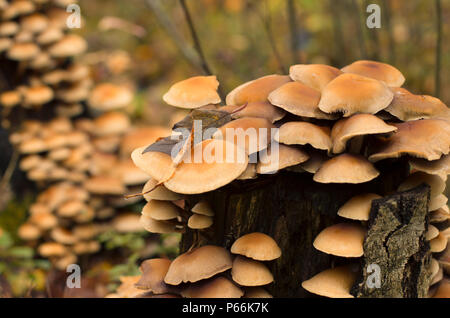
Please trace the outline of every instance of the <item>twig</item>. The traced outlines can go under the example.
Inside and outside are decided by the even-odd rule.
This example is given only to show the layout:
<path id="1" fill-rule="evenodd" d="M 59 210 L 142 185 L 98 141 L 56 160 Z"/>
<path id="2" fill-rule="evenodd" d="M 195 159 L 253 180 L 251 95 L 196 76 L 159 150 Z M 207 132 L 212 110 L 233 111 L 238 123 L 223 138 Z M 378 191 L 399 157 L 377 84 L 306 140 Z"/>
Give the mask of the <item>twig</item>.
<path id="1" fill-rule="evenodd" d="M 436 53 L 435 86 L 435 95 L 438 99 L 440 97 L 441 85 L 441 70 L 442 42 L 442 15 L 441 0 L 435 0 L 436 12 L 437 16 L 436 27 L 437 36 L 436 43 Z"/>
<path id="2" fill-rule="evenodd" d="M 299 59 L 298 51 L 299 49 L 299 35 L 298 28 L 296 11 L 296 7 L 294 1 L 295 0 L 287 0 L 287 12 L 289 24 L 290 34 L 290 40 L 292 59 L 292 63 L 295 64 L 303 62 Z"/>
<path id="3" fill-rule="evenodd" d="M 357 32 L 358 40 L 360 51 L 360 55 L 362 59 L 367 59 L 367 52 L 365 44 L 365 40 L 363 28 L 364 25 L 364 21 L 363 21 L 360 7 L 356 0 L 352 0 L 353 9 L 357 19 L 357 25 L 358 23 Z"/>
<path id="4" fill-rule="evenodd" d="M 391 21 L 391 9 L 388 0 L 383 0 L 382 2 L 384 14 L 381 16 L 384 16 L 384 22 L 386 26 L 385 28 L 387 32 L 388 39 L 389 45 L 389 63 L 391 64 L 395 64 L 396 57 L 395 50 L 395 44 L 392 32 Z"/>
<path id="5" fill-rule="evenodd" d="M 19 153 L 17 149 L 14 149 L 11 157 L 7 167 L 0 181 L 0 194 L 4 193 L 4 192 L 8 185 L 10 181 L 17 164 L 19 157 Z"/>

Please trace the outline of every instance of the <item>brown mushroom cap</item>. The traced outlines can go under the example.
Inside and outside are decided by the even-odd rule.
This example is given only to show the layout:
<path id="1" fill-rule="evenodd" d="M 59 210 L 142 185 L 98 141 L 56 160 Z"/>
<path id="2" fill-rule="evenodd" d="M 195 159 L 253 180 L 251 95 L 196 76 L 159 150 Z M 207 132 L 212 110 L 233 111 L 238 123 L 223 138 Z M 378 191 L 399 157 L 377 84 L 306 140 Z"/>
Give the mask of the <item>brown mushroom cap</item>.
<path id="1" fill-rule="evenodd" d="M 254 260 L 241 256 L 236 256 L 233 262 L 231 274 L 234 281 L 242 286 L 260 286 L 270 284 L 274 279 L 272 274 L 268 268 L 261 262 Z"/>
<path id="2" fill-rule="evenodd" d="M 157 186 L 158 182 L 158 181 L 154 179 L 149 179 L 145 184 L 142 190 L 143 196 L 146 201 L 154 200 L 171 201 L 179 200 L 184 198 L 184 196 L 182 195 L 169 190 L 163 185 L 162 184 Z M 150 191 L 151 189 L 151 192 L 147 192 Z"/>
<path id="3" fill-rule="evenodd" d="M 161 294 L 171 292 L 173 291 L 173 287 L 168 285 L 164 282 L 164 278 L 166 275 L 168 270 L 171 263 L 170 259 L 158 258 L 153 259 L 149 259 L 142 262 L 140 266 L 140 270 L 142 274 L 140 278 L 136 283 L 136 287 L 142 289 L 149 290 L 155 294 Z"/>
<path id="4" fill-rule="evenodd" d="M 213 218 L 209 216 L 194 213 L 193 215 L 189 217 L 188 222 L 188 226 L 189 228 L 199 230 L 209 228 L 213 223 Z"/>
<path id="5" fill-rule="evenodd" d="M 328 254 L 344 257 L 361 257 L 363 254 L 363 244 L 365 236 L 367 230 L 361 225 L 354 223 L 340 223 L 327 227 L 318 234 L 313 243 L 313 246 L 318 250 Z"/>
<path id="6" fill-rule="evenodd" d="M 185 289 L 181 293 L 183 297 L 188 298 L 240 298 L 244 294 L 242 290 L 238 287 L 233 284 L 230 280 L 224 277 L 220 276 L 191 285 Z"/>
<path id="7" fill-rule="evenodd" d="M 274 297 L 263 288 L 258 286 L 256 287 L 248 287 L 244 288 L 244 298 L 272 298 Z"/>
<path id="8" fill-rule="evenodd" d="M 219 273 L 226 271 L 232 267 L 232 261 L 230 252 L 222 247 L 210 245 L 206 245 L 182 254 L 172 261 L 164 280 L 165 283 L 173 285 L 178 285 L 183 282 L 195 282 L 200 280 L 209 278 Z"/>
<path id="9" fill-rule="evenodd" d="M 38 227 L 43 230 L 48 230 L 54 227 L 58 224 L 58 220 L 53 214 L 49 213 L 37 213 L 30 216 L 29 221 Z"/>
<path id="10" fill-rule="evenodd" d="M 433 211 L 438 209 L 446 205 L 448 201 L 448 199 L 444 194 L 440 194 L 436 196 L 431 198 L 429 204 L 429 211 Z"/>
<path id="11" fill-rule="evenodd" d="M 0 24 L 0 35 L 3 36 L 11 36 L 16 34 L 19 30 L 20 29 L 19 24 L 13 21 L 5 21 Z"/>
<path id="12" fill-rule="evenodd" d="M 54 95 L 53 91 L 50 87 L 46 86 L 34 86 L 36 87 L 31 87 L 25 90 L 24 95 L 24 102 L 25 104 L 34 105 L 41 105 L 45 104 L 49 102 L 53 99 Z"/>
<path id="13" fill-rule="evenodd" d="M 7 55 L 9 59 L 20 61 L 29 60 L 37 56 L 40 50 L 38 46 L 36 44 L 32 43 L 21 43 L 15 42 L 8 50 Z"/>
<path id="14" fill-rule="evenodd" d="M 353 63 L 342 68 L 341 71 L 345 73 L 351 73 L 375 79 L 383 82 L 387 85 L 391 87 L 398 87 L 402 86 L 405 81 L 405 78 L 400 71 L 396 68 L 388 64 L 374 61 L 364 60 L 360 60 Z"/>
<path id="15" fill-rule="evenodd" d="M 21 102 L 22 98 L 22 96 L 20 92 L 16 90 L 11 90 L 13 91 L 5 91 L 0 94 L 0 104 L 4 106 L 5 107 L 12 107 L 17 105 Z"/>
<path id="16" fill-rule="evenodd" d="M 54 27 L 49 27 L 38 35 L 36 39 L 37 43 L 41 45 L 48 45 L 57 41 L 61 39 L 64 35 L 61 29 Z"/>
<path id="17" fill-rule="evenodd" d="M 21 29 L 25 31 L 28 31 L 32 33 L 39 33 L 43 31 L 47 28 L 48 24 L 48 20 L 45 15 L 44 15 L 40 13 L 34 13 L 32 14 L 21 18 L 20 23 Z"/>
<path id="18" fill-rule="evenodd" d="M 321 92 L 323 89 L 329 82 L 342 73 L 339 69 L 328 65 L 320 64 L 298 64 L 290 67 L 289 74 L 292 80 L 296 81 L 315 89 Z"/>
<path id="19" fill-rule="evenodd" d="M 120 179 L 114 177 L 102 176 L 96 176 L 90 178 L 84 182 L 84 188 L 90 192 L 96 194 L 103 194 L 120 195 L 125 193 L 126 189 L 124 185 Z"/>
<path id="20" fill-rule="evenodd" d="M 431 175 L 420 171 L 412 174 L 403 182 L 402 182 L 398 188 L 398 191 L 406 191 L 416 187 L 423 183 L 425 183 L 429 185 L 431 189 L 430 197 L 435 197 L 441 194 L 444 190 L 446 185 L 444 181 L 439 177 L 435 175 Z"/>
<path id="21" fill-rule="evenodd" d="M 130 126 L 130 120 L 128 116 L 124 113 L 115 111 L 111 111 L 103 114 L 94 120 L 95 129 L 94 130 L 94 134 L 98 136 L 112 135 L 123 134 L 128 130 Z"/>
<path id="22" fill-rule="evenodd" d="M 444 206 L 435 211 L 431 211 L 429 216 L 430 222 L 435 223 L 439 223 L 444 222 L 450 219 L 450 214 L 448 206 Z"/>
<path id="23" fill-rule="evenodd" d="M 432 297 L 435 298 L 450 298 L 450 279 L 448 279 L 446 278 L 441 281 L 436 291 Z"/>
<path id="24" fill-rule="evenodd" d="M 207 200 L 202 200 L 195 204 L 191 210 L 194 213 L 212 217 L 213 215 L 214 217 L 214 212 L 211 207 Z"/>
<path id="25" fill-rule="evenodd" d="M 148 127 L 141 127 L 133 130 L 124 135 L 121 141 L 120 146 L 120 152 L 122 156 L 130 156 L 134 149 L 145 146 L 147 146 L 155 142 L 158 138 L 162 136 L 166 136 L 171 134 L 171 130 L 165 127 L 157 126 L 152 126 Z"/>
<path id="26" fill-rule="evenodd" d="M 254 232 L 242 236 L 235 241 L 231 247 L 231 252 L 234 254 L 238 254 L 257 260 L 264 261 L 268 261 L 276 259 L 281 256 L 281 250 L 277 244 L 274 239 L 264 233 Z"/>
<path id="27" fill-rule="evenodd" d="M 177 225 L 175 222 L 169 221 L 162 221 L 156 220 L 147 215 L 143 214 L 142 214 L 140 218 L 140 222 L 144 229 L 149 232 L 154 233 L 158 233 L 162 234 L 167 233 L 172 233 L 179 232 L 179 231 L 176 226 Z"/>
<path id="28" fill-rule="evenodd" d="M 165 153 L 157 152 L 152 152 L 154 151 L 143 153 L 146 147 L 141 147 L 137 148 L 132 152 L 131 157 L 135 165 L 145 172 L 152 178 L 158 180 L 164 180 L 171 176 L 174 169 L 174 165 L 171 156 Z"/>
<path id="29" fill-rule="evenodd" d="M 325 162 L 314 175 L 313 180 L 320 183 L 352 183 L 354 184 L 367 182 L 377 177 L 379 173 L 372 164 L 368 161 L 363 156 L 344 153 L 333 158 Z"/>
<path id="30" fill-rule="evenodd" d="M 41 235 L 42 233 L 40 229 L 36 226 L 30 223 L 24 223 L 18 228 L 18 232 L 17 232 L 19 237 L 24 240 L 34 240 L 38 239 Z M 1 232 L 0 235 L 1 237 Z"/>
<path id="31" fill-rule="evenodd" d="M 171 86 L 168 92 L 163 96 L 163 100 L 168 104 L 173 106 L 190 109 L 197 108 L 210 104 L 217 104 L 221 102 L 221 99 L 217 91 L 219 85 L 216 76 L 196 76 L 179 82 Z"/>
<path id="32" fill-rule="evenodd" d="M 390 133 L 396 131 L 397 127 L 386 124 L 384 121 L 373 115 L 369 114 L 356 114 L 348 118 L 342 119 L 335 123 L 331 131 L 331 136 L 333 144 L 333 148 L 332 149 L 333 153 L 340 153 L 345 151 L 347 141 L 354 137 L 373 134 L 381 134 Z"/>
<path id="33" fill-rule="evenodd" d="M 246 169 L 248 162 L 248 157 L 245 155 L 244 150 L 229 142 L 222 140 L 213 139 L 211 140 L 206 140 L 194 146 L 191 152 L 191 157 L 190 162 L 183 162 L 178 165 L 172 177 L 163 184 L 170 190 L 178 193 L 191 194 L 202 193 L 214 190 L 231 182 L 238 177 Z M 195 153 L 201 154 L 201 162 L 196 162 Z"/>
<path id="34" fill-rule="evenodd" d="M 430 247 L 430 251 L 433 253 L 437 253 L 441 252 L 445 250 L 448 243 L 448 238 L 446 237 L 441 233 L 439 233 L 439 235 L 429 241 Z"/>
<path id="35" fill-rule="evenodd" d="M 396 158 L 408 154 L 412 156 L 429 160 L 435 160 L 440 159 L 441 155 L 450 153 L 450 123 L 443 120 L 433 119 L 426 119 L 424 120 L 411 121 L 398 124 L 391 124 L 398 128 L 397 132 L 391 136 L 381 140 L 381 144 L 377 147 L 376 151 L 368 159 L 373 162 L 389 158 Z"/>
<path id="36" fill-rule="evenodd" d="M 175 219 L 180 215 L 179 208 L 170 202 L 166 201 L 151 200 L 147 202 L 142 211 L 142 214 L 150 217 L 156 220 L 163 221 Z"/>
<path id="37" fill-rule="evenodd" d="M 302 283 L 302 287 L 308 291 L 315 294 L 331 298 L 353 298 L 355 297 L 349 293 L 357 277 L 357 271 L 352 270 L 351 266 L 342 266 L 323 271 Z"/>
<path id="38" fill-rule="evenodd" d="M 427 230 L 427 232 L 425 234 L 425 238 L 428 242 L 429 241 L 435 238 L 439 235 L 439 231 L 438 228 L 437 228 L 431 224 L 429 224 Z"/>
<path id="39" fill-rule="evenodd" d="M 320 119 L 336 119 L 338 115 L 323 113 L 318 107 L 321 96 L 320 92 L 299 82 L 289 82 L 270 93 L 268 97 L 270 103 L 279 107 L 290 113 L 298 116 L 315 118 Z"/>
<path id="40" fill-rule="evenodd" d="M 279 108 L 274 106 L 268 102 L 249 102 L 242 110 L 236 111 L 243 106 L 234 106 L 230 105 L 221 107 L 218 109 L 222 111 L 226 111 L 232 114 L 233 118 L 254 117 L 260 118 L 264 118 L 268 120 L 273 123 L 281 119 L 286 115 L 285 111 Z"/>
<path id="41" fill-rule="evenodd" d="M 415 95 L 403 88 L 391 88 L 394 94 L 394 97 L 391 103 L 385 110 L 392 115 L 403 121 L 407 121 L 444 116 L 448 116 L 450 112 L 446 105 L 440 99 L 426 95 Z"/>
<path id="42" fill-rule="evenodd" d="M 371 208 L 371 204 L 374 199 L 379 199 L 382 197 L 373 193 L 368 193 L 359 195 L 352 198 L 339 208 L 337 214 L 342 217 L 349 219 L 365 221 L 369 220 L 369 216 Z"/>
<path id="43" fill-rule="evenodd" d="M 50 235 L 52 239 L 59 243 L 66 245 L 70 245 L 74 244 L 78 240 L 76 236 L 69 230 L 62 227 L 56 227 L 51 230 L 51 231 Z"/>
<path id="44" fill-rule="evenodd" d="M 131 92 L 128 88 L 110 83 L 101 83 L 96 86 L 91 92 L 88 101 L 89 106 L 97 110 L 104 111 L 118 109 L 123 108 L 127 106 L 132 102 L 133 96 Z"/>
<path id="45" fill-rule="evenodd" d="M 138 296 L 144 292 L 140 289 L 135 287 L 135 284 L 139 281 L 140 277 L 140 275 L 136 275 L 138 276 L 122 276 L 120 277 L 121 285 L 117 288 L 116 292 L 117 297 L 124 298 L 134 298 Z"/>
<path id="46" fill-rule="evenodd" d="M 330 129 L 325 126 L 318 126 L 311 123 L 305 122 L 289 122 L 282 125 L 279 129 L 278 133 L 275 133 L 274 139 L 280 143 L 291 145 L 296 144 L 300 145 L 304 145 L 309 144 L 316 149 L 326 150 L 330 149 L 332 144 L 330 134 Z"/>
<path id="47" fill-rule="evenodd" d="M 226 97 L 226 105 L 242 105 L 246 103 L 257 102 L 266 102 L 269 94 L 274 90 L 286 83 L 290 81 L 289 76 L 279 75 L 268 75 L 249 82 L 243 84 L 237 87 L 230 92 Z"/>
<path id="48" fill-rule="evenodd" d="M 59 243 L 53 242 L 44 242 L 46 243 L 42 243 L 38 248 L 38 251 L 41 256 L 45 257 L 62 256 L 66 254 L 67 252 L 67 248 L 63 245 Z"/>
<path id="49" fill-rule="evenodd" d="M 144 231 L 144 229 L 140 221 L 140 217 L 138 214 L 131 212 L 126 212 L 128 213 L 123 213 L 117 216 L 113 219 L 111 224 L 113 229 L 120 233 L 131 233 Z"/>
<path id="50" fill-rule="evenodd" d="M 260 174 L 267 174 L 274 173 L 279 170 L 302 163 L 310 159 L 307 153 L 298 148 L 280 144 L 275 148 L 271 148 L 266 152 L 260 153 L 260 159 L 256 167 L 256 172 Z"/>
<path id="51" fill-rule="evenodd" d="M 321 98 L 319 104 L 319 109 L 326 113 L 331 113 L 342 112 L 344 117 L 348 117 L 355 113 L 367 113 L 374 114 L 388 106 L 391 102 L 393 98 L 393 92 L 383 83 L 373 79 L 354 74 L 347 73 L 339 76 L 333 80 L 323 89 Z"/>
<path id="52" fill-rule="evenodd" d="M 309 151 L 308 153 L 309 159 L 305 162 L 301 164 L 300 163 L 301 170 L 302 169 L 307 172 L 312 173 L 316 173 L 325 161 L 329 159 L 327 155 L 322 152 L 318 151 Z"/>
<path id="53" fill-rule="evenodd" d="M 425 172 L 429 174 L 434 174 L 440 176 L 444 181 L 450 173 L 450 155 L 444 155 L 439 160 L 429 161 L 425 159 L 413 158 L 410 161 L 411 167 L 416 170 Z"/>
<path id="54" fill-rule="evenodd" d="M 57 58 L 65 58 L 81 54 L 87 49 L 87 44 L 84 38 L 78 35 L 74 34 L 67 34 L 61 39 L 49 47 L 48 51 L 51 56 Z"/>

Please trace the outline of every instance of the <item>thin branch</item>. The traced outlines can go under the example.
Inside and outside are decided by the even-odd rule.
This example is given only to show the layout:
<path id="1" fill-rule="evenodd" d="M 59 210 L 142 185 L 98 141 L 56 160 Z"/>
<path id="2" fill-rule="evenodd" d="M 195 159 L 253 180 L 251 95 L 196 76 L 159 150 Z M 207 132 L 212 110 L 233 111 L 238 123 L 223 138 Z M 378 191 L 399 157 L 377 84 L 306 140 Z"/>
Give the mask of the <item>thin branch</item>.
<path id="1" fill-rule="evenodd" d="M 287 12 L 289 24 L 290 36 L 290 40 L 292 59 L 292 63 L 295 64 L 303 62 L 299 59 L 299 55 L 298 53 L 300 44 L 299 41 L 299 36 L 297 20 L 296 9 L 296 4 L 295 6 L 294 0 L 287 0 Z"/>
<path id="2" fill-rule="evenodd" d="M 435 73 L 435 95 L 438 99 L 440 97 L 441 85 L 441 76 L 442 58 L 441 60 L 442 52 L 442 13 L 441 0 L 435 0 L 436 12 L 437 16 L 436 27 L 437 36 L 436 43 L 436 63 L 435 68 L 436 66 Z"/>
<path id="3" fill-rule="evenodd" d="M 357 25 L 357 32 L 358 42 L 360 50 L 360 53 L 361 59 L 367 59 L 367 52 L 365 44 L 365 40 L 364 33 L 363 29 L 365 24 L 364 23 L 362 16 L 361 9 L 359 5 L 356 0 L 352 0 L 353 10 L 354 8 L 354 14 L 356 15 Z"/>
<path id="4" fill-rule="evenodd" d="M 14 149 L 11 157 L 7 167 L 1 179 L 0 180 L 0 194 L 4 193 L 5 189 L 7 189 L 8 186 L 15 169 L 16 168 L 19 157 L 19 153 L 17 149 Z"/>
<path id="5" fill-rule="evenodd" d="M 395 47 L 394 37 L 393 36 L 391 22 L 391 8 L 389 2 L 389 0 L 383 0 L 382 3 L 383 9 L 384 15 L 383 13 L 384 19 L 385 29 L 387 33 L 389 45 L 389 63 L 394 65 L 396 60 Z"/>

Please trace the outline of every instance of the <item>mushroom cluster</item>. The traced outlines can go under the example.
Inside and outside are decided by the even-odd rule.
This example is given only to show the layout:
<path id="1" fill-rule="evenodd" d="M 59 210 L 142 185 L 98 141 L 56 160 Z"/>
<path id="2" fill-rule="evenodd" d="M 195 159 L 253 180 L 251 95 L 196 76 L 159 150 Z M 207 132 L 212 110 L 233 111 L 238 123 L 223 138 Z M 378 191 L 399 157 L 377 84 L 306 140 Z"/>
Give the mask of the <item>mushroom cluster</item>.
<path id="1" fill-rule="evenodd" d="M 242 236 L 233 243 L 230 251 L 220 246 L 208 245 L 193 248 L 172 260 L 162 258 L 148 259 L 140 265 L 141 275 L 121 278 L 122 283 L 115 293 L 107 297 L 165 297 L 204 298 L 265 298 L 272 297 L 262 286 L 272 283 L 274 278 L 267 266 L 263 263 L 277 259 L 281 256 L 281 251 L 277 244 L 270 236 L 258 232 L 254 232 Z"/>
<path id="2" fill-rule="evenodd" d="M 429 226 L 427 235 L 433 254 L 444 251 L 448 241 L 447 221 L 450 216 L 444 191 L 446 178 L 450 171 L 450 111 L 442 101 L 430 96 L 414 94 L 401 87 L 405 80 L 401 72 L 391 65 L 373 61 L 361 60 L 339 69 L 324 64 L 292 65 L 288 75 L 268 75 L 243 84 L 232 90 L 226 97 L 226 106 L 220 106 L 221 99 L 217 91 L 219 84 L 215 76 L 197 76 L 174 84 L 162 98 L 170 105 L 191 110 L 188 116 L 174 125 L 172 135 L 161 139 L 149 146 L 135 149 L 132 154 L 133 163 L 152 177 L 152 185 L 143 190 L 147 196 L 160 189 L 171 192 L 173 203 L 183 195 L 187 201 L 199 194 L 215 190 L 233 182 L 256 178 L 262 174 L 272 174 L 284 169 L 313 174 L 313 180 L 318 183 L 347 184 L 362 184 L 380 177 L 379 163 L 383 161 L 409 160 L 411 168 L 410 176 L 399 186 L 398 191 L 408 190 L 424 183 L 431 187 Z M 314 247 L 322 252 L 346 258 L 358 258 L 364 255 L 363 247 L 372 200 L 380 198 L 390 193 L 367 193 L 354 197 L 337 211 L 343 222 L 325 229 L 315 238 Z M 357 273 L 352 265 L 328 270 L 304 282 L 302 286 L 310 292 L 329 297 L 351 297 L 350 290 Z M 148 231 L 155 232 L 178 231 L 185 230 L 183 212 L 168 213 L 158 220 L 155 213 L 144 210 L 142 219 Z M 448 264 L 448 254 L 433 262 L 434 284 L 442 278 L 442 266 Z M 202 216 L 203 224 L 211 224 L 215 216 L 207 214 L 211 219 Z M 191 223 L 200 216 L 193 214 Z"/>
<path id="3" fill-rule="evenodd" d="M 5 83 L 9 87 L 4 87 L 0 96 L 0 102 L 4 116 L 11 114 L 13 109 L 20 106 L 26 109 L 37 110 L 47 105 L 52 105 L 51 111 L 60 116 L 75 116 L 83 113 L 82 101 L 87 98 L 92 85 L 92 81 L 89 75 L 89 68 L 85 65 L 75 62 L 73 58 L 83 53 L 87 48 L 87 43 L 81 36 L 70 33 L 67 22 L 71 12 L 66 12 L 66 6 L 74 1 L 49 0 L 45 1 L 15 0 L 13 1 L 1 1 L 0 28 L 0 62 L 3 68 L 8 74 L 8 79 Z"/>

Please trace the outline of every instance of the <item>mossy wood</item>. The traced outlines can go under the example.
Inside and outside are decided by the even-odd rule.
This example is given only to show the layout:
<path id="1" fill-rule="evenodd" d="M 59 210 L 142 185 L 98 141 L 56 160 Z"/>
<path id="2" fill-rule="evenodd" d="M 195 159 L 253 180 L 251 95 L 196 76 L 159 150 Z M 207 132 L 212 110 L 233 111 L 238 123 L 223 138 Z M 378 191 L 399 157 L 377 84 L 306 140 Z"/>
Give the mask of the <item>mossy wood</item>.
<path id="1" fill-rule="evenodd" d="M 275 282 L 266 288 L 276 297 L 309 297 L 313 296 L 301 287 L 301 282 L 324 270 L 333 266 L 354 261 L 325 254 L 313 248 L 313 242 L 318 233 L 326 227 L 344 220 L 337 216 L 337 211 L 347 200 L 356 195 L 367 192 L 374 192 L 384 196 L 393 193 L 408 173 L 408 165 L 406 161 L 388 162 L 376 166 L 382 172 L 379 178 L 364 184 L 322 184 L 314 182 L 311 174 L 283 171 L 274 175 L 262 176 L 255 180 L 238 181 L 215 191 L 189 198 L 186 208 L 190 209 L 199 199 L 206 199 L 215 210 L 214 225 L 207 231 L 198 231 L 198 243 L 219 245 L 229 248 L 236 239 L 245 234 L 256 231 L 271 235 L 278 243 L 283 253 L 281 258 L 267 263 L 275 278 Z M 387 297 L 392 296 L 401 297 L 424 296 L 428 285 L 428 279 L 426 271 L 429 261 L 429 249 L 423 237 L 426 226 L 428 187 L 423 187 L 411 191 L 386 197 L 375 202 L 371 213 L 370 228 L 365 244 L 366 259 L 358 260 L 364 265 L 374 261 L 379 263 L 385 282 L 378 291 L 369 291 L 361 285 L 355 285 L 353 289 L 354 294 L 360 297 L 372 296 Z M 190 248 L 196 236 L 193 231 L 189 231 L 182 237 L 181 248 L 182 253 Z M 366 277 L 361 274 L 357 282 L 363 282 Z"/>

